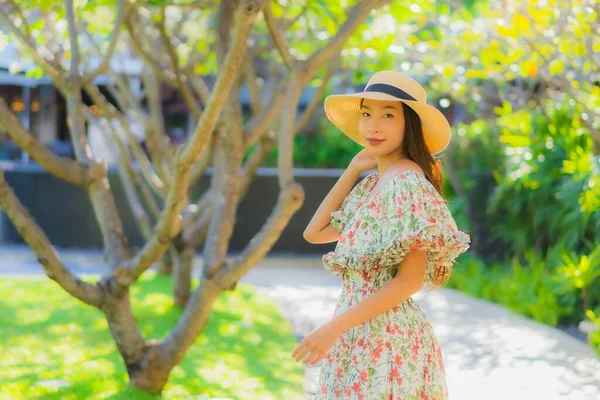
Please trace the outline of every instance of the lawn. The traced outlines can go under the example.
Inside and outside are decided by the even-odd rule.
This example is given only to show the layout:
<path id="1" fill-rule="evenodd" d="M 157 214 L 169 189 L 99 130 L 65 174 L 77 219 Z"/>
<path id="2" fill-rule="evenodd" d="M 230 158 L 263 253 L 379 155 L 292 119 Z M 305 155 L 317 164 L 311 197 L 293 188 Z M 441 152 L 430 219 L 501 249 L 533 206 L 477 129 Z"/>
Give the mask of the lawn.
<path id="1" fill-rule="evenodd" d="M 128 387 L 126 370 L 117 351 L 102 313 L 69 296 L 54 282 L 46 278 L 3 278 L 0 282 L 2 324 L 0 330 L 0 399 L 139 399 L 156 398 Z M 270 299 L 258 293 L 252 285 L 238 284 L 236 291 L 223 293 L 217 302 L 205 331 L 199 336 L 182 361 L 173 371 L 163 393 L 164 399 L 301 399 L 304 375 L 303 366 L 291 358 L 291 353 L 296 346 L 291 327 Z M 132 304 L 141 329 L 146 338 L 162 338 L 173 328 L 182 312 L 174 307 L 170 293 L 170 278 L 149 273 L 132 287 Z"/>

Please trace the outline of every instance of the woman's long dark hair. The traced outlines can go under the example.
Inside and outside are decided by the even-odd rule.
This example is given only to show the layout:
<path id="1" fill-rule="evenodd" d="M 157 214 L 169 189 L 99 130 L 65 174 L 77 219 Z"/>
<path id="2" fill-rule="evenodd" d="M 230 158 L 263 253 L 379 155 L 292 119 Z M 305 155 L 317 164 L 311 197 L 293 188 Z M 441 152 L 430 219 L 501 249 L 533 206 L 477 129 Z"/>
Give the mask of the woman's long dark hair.
<path id="1" fill-rule="evenodd" d="M 405 131 L 402 146 L 403 153 L 410 159 L 418 164 L 423 170 L 427 178 L 433 185 L 443 199 L 443 183 L 442 176 L 441 161 L 433 156 L 428 150 L 424 140 L 422 127 L 420 118 L 416 112 L 406 104 L 402 103 L 405 121 Z M 435 269 L 435 275 L 433 278 L 433 288 L 441 287 L 446 284 L 450 276 L 451 272 L 446 266 L 438 265 Z"/>
<path id="2" fill-rule="evenodd" d="M 443 179 L 442 174 L 441 161 L 433 156 L 429 151 L 425 143 L 423 133 L 421 121 L 420 117 L 414 110 L 404 103 L 401 103 L 403 108 L 405 123 L 405 127 L 404 138 L 402 144 L 402 151 L 409 159 L 417 163 L 423 170 L 427 178 L 433 185 L 443 198 Z"/>

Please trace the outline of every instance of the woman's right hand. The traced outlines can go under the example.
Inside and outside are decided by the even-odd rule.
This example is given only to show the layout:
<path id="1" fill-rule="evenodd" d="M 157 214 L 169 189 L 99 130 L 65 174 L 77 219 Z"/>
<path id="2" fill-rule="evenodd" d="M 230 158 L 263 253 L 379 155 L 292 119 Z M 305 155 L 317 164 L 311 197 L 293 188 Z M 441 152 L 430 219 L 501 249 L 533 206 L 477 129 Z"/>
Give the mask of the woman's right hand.
<path id="1" fill-rule="evenodd" d="M 356 154 L 350 163 L 348 168 L 354 170 L 359 174 L 367 170 L 374 168 L 378 165 L 377 161 L 377 157 L 369 154 L 368 149 L 363 149 L 358 153 Z"/>

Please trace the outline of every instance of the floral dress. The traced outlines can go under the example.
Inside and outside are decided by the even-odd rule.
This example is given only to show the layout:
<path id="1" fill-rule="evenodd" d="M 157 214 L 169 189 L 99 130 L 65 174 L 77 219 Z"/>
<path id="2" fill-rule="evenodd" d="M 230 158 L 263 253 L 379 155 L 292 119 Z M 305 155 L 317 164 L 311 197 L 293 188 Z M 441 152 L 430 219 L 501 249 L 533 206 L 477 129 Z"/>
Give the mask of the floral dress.
<path id="1" fill-rule="evenodd" d="M 339 208 L 331 214 L 331 223 L 340 233 L 336 249 L 323 256 L 324 267 L 335 275 L 342 276 L 343 287 L 335 309 L 335 315 L 342 313 L 377 291 L 397 274 L 400 262 L 411 250 L 428 250 L 424 284 L 430 286 L 434 280 L 436 268 L 444 267 L 451 271 L 454 258 L 469 248 L 470 236 L 459 230 L 444 200 L 424 175 L 416 171 L 406 170 L 396 175 L 370 196 L 379 178 L 375 172 L 362 180 L 352 189 Z M 444 364 L 440 346 L 425 313 L 410 296 L 390 310 L 344 332 L 322 360 L 316 400 L 347 399 L 386 400 L 442 400 L 448 398 Z"/>

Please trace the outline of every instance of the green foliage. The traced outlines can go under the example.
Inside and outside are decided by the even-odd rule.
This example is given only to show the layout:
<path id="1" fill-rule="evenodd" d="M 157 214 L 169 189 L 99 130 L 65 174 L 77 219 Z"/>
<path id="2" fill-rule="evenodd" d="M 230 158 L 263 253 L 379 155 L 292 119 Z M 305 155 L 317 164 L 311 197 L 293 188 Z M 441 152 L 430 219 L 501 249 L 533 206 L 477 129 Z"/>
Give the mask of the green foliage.
<path id="1" fill-rule="evenodd" d="M 324 118 L 320 122 L 321 128 L 317 133 L 309 135 L 296 135 L 294 139 L 294 166 L 300 168 L 346 168 L 352 159 L 363 147 L 351 140 L 336 127 Z M 268 167 L 277 167 L 278 148 L 274 148 L 265 160 L 264 165 Z"/>
<path id="2" fill-rule="evenodd" d="M 154 397 L 127 386 L 127 372 L 111 338 L 104 314 L 73 299 L 49 279 L 20 279 L 0 280 L 0 292 L 11 294 L 0 299 L 3 315 L 0 337 L 1 346 L 0 399 L 149 399 Z M 301 399 L 303 377 L 303 367 L 290 357 L 296 342 L 289 324 L 271 300 L 257 293 L 253 287 L 241 284 L 234 292 L 226 292 L 219 297 L 205 331 L 200 335 L 179 365 L 174 368 L 162 398 L 173 399 L 195 398 L 208 400 L 215 397 L 253 399 Z M 131 299 L 136 318 L 145 337 L 161 338 L 168 334 L 183 312 L 173 305 L 170 278 L 149 273 L 132 287 Z"/>
<path id="3" fill-rule="evenodd" d="M 501 129 L 500 141 L 505 145 L 507 170 L 512 172 L 506 176 L 496 173 L 498 186 L 492 196 L 487 210 L 492 237 L 502 239 L 511 253 L 522 254 L 531 247 L 545 251 L 563 240 L 569 249 L 583 251 L 583 244 L 596 242 L 600 226 L 600 208 L 596 207 L 600 176 L 594 166 L 596 162 L 592 154 L 592 143 L 590 137 L 582 132 L 583 127 L 578 123 L 578 115 L 565 104 L 548 102 L 543 113 L 534 113 L 524 110 L 513 111 L 508 104 L 498 110 L 499 114 L 498 123 Z"/>
<path id="4" fill-rule="evenodd" d="M 600 355 L 600 312 L 595 313 L 591 310 L 588 310 L 586 314 L 589 319 L 595 326 L 595 330 L 589 335 L 588 339 L 588 343 L 595 348 Z"/>
<path id="5" fill-rule="evenodd" d="M 568 325 L 577 325 L 586 318 L 600 326 L 600 318 L 591 310 L 600 307 L 600 298 L 597 294 L 600 281 L 600 247 L 596 248 L 588 254 L 576 255 L 568 251 L 563 243 L 555 247 L 545 256 L 531 250 L 527 252 L 521 261 L 516 256 L 507 262 L 493 262 L 487 263 L 475 256 L 461 256 L 461 262 L 456 264 L 447 287 L 454 288 L 472 296 L 503 305 L 515 312 L 551 326 Z M 600 333 L 596 331 L 589 335 L 589 342 L 600 355 Z M 584 290 L 589 290 L 588 305 L 584 300 Z"/>

